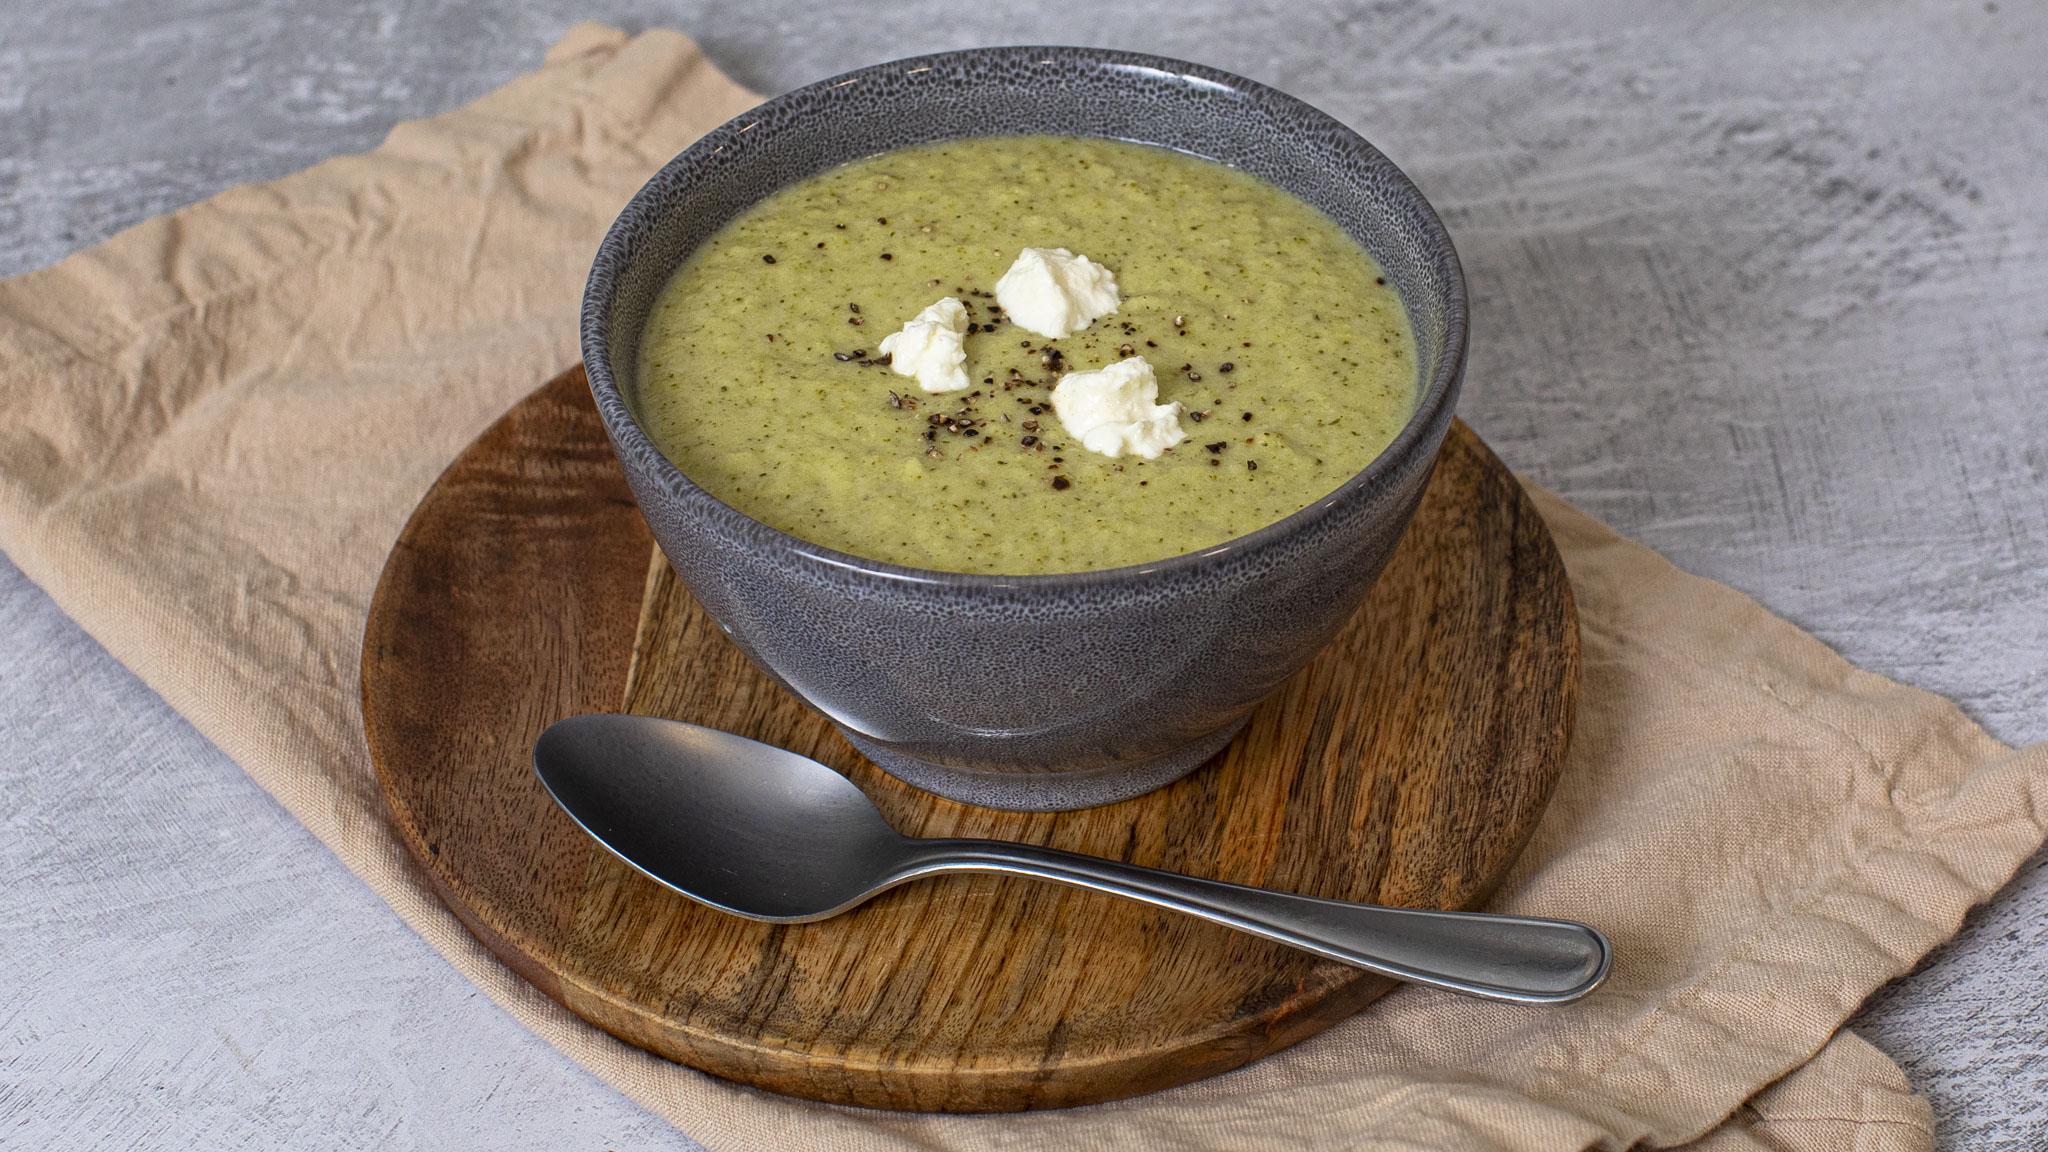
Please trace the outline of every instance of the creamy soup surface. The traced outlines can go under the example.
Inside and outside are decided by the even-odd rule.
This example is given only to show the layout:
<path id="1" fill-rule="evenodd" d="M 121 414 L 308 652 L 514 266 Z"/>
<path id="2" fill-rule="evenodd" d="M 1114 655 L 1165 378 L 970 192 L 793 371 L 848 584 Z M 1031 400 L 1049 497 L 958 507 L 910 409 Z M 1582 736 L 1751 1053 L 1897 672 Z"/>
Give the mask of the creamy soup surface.
<path id="1" fill-rule="evenodd" d="M 848 164 L 786 189 L 750 208 L 695 251 L 658 295 L 640 350 L 634 406 L 658 446 L 692 480 L 742 512 L 803 539 L 858 556 L 928 569 L 993 574 L 1077 572 L 1145 563 L 1222 544 L 1309 506 L 1365 467 L 1404 427 L 1417 395 L 1414 341 L 1399 299 L 1369 255 L 1319 211 L 1265 182 L 1223 165 L 1150 146 L 1064 137 L 989 137 L 905 149 Z M 1156 370 L 1160 403 L 1181 402 L 1187 439 L 1155 461 L 1100 456 L 1072 441 L 1052 411 L 1048 395 L 1063 373 L 1100 368 L 1138 354 Z M 1119 311 L 1062 340 L 1033 335 L 1002 318 L 991 291 L 1023 247 L 1064 247 L 1111 269 L 1122 294 Z M 878 359 L 877 344 L 942 295 L 968 306 L 967 392 L 928 393 Z"/>

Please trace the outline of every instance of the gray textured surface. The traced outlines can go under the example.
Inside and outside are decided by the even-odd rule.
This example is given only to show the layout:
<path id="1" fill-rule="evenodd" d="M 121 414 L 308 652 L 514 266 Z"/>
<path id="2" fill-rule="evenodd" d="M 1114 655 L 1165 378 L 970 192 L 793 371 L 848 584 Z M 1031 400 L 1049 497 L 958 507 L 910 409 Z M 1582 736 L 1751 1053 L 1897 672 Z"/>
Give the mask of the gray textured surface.
<path id="1" fill-rule="evenodd" d="M 1811 5 L 1789 18 L 1760 3 L 1699 3 L 1651 15 L 1622 0 L 1496 6 L 1481 17 L 1427 2 L 1332 6 L 1266 0 L 1089 5 L 1077 15 L 921 0 L 879 14 L 815 13 L 778 1 L 417 6 L 400 0 L 241 8 L 195 0 L 34 6 L 14 0 L 0 18 L 0 274 L 41 265 L 154 212 L 375 143 L 392 122 L 451 106 L 536 63 L 545 43 L 577 18 L 685 28 L 740 80 L 768 92 L 885 56 L 984 42 L 1101 43 L 1195 57 L 1287 88 L 1358 126 L 1419 179 L 1458 238 L 1473 288 L 1476 338 L 1464 413 L 1513 464 L 1688 567 L 1745 589 L 1873 669 L 1953 697 L 2008 742 L 2048 739 L 2048 250 L 2039 220 L 2048 209 L 2048 9 L 2022 1 Z M 241 774 L 102 653 L 10 567 L 0 571 L 0 1022 L 0 1145 L 33 1147 L 688 1147 L 688 1143 L 531 1038 L 472 990 Z M 2048 873 L 2040 860 L 1920 971 L 1881 994 L 1859 1023 L 1933 1098 L 1949 1148 L 2048 1145 Z"/>

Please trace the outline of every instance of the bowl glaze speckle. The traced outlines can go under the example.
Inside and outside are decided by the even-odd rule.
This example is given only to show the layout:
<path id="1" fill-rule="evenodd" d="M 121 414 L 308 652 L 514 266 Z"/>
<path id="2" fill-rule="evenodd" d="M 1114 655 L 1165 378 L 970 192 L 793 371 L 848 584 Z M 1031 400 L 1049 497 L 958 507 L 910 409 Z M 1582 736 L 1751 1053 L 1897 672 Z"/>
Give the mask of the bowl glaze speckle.
<path id="1" fill-rule="evenodd" d="M 1156 789 L 1198 767 L 1237 734 L 1253 706 L 1322 647 L 1358 607 L 1412 515 L 1447 430 L 1462 377 L 1468 326 L 1463 278 L 1448 234 L 1412 182 L 1358 134 L 1303 102 L 1225 72 L 1169 59 L 1097 49 L 1017 47 L 950 52 L 870 67 L 788 93 L 724 124 L 667 164 L 626 206 L 599 248 L 583 302 L 581 339 L 590 385 L 621 464 L 656 540 L 690 590 L 758 665 L 831 718 L 862 752 L 904 781 L 965 803 L 1044 811 L 1098 805 Z M 791 536 L 742 514 L 696 486 L 655 448 L 631 411 L 638 342 L 655 295 L 688 253 L 734 216 L 777 189 L 850 160 L 909 145 L 959 137 L 1026 133 L 1102 136 L 1162 145 L 1228 163 L 1262 177 L 1321 209 L 1376 257 L 1398 290 L 1417 338 L 1419 403 L 1404 430 L 1366 469 L 1302 512 L 1208 550 L 1132 567 L 1066 575 L 990 576 L 919 570 L 840 553 Z"/>

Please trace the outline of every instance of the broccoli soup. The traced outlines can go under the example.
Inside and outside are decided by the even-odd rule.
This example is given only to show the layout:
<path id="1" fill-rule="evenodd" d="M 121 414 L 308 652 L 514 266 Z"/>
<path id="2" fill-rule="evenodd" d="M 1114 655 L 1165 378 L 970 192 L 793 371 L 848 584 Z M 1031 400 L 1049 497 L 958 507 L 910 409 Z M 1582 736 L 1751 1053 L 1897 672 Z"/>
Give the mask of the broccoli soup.
<path id="1" fill-rule="evenodd" d="M 1139 564 L 1212 547 L 1289 516 L 1328 494 L 1378 456 L 1409 419 L 1417 391 L 1414 342 L 1399 299 L 1369 255 L 1323 214 L 1275 187 L 1224 165 L 1141 144 L 1058 137 L 988 137 L 916 147 L 853 162 L 778 192 L 731 221 L 691 255 L 657 297 L 642 340 L 633 404 L 654 441 L 688 478 L 740 511 L 800 538 L 862 557 L 929 569 L 990 574 L 1058 574 Z"/>

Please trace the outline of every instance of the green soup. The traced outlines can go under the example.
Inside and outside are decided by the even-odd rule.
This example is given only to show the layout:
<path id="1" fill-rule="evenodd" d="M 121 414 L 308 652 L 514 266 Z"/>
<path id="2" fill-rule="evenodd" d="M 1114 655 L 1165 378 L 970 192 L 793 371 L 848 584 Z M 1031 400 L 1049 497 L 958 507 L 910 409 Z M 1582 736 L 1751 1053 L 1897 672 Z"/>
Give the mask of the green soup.
<path id="1" fill-rule="evenodd" d="M 789 188 L 748 209 L 695 251 L 658 295 L 642 341 L 635 406 L 655 442 L 689 478 L 740 511 L 798 537 L 858 556 L 937 570 L 1007 574 L 1071 572 L 1145 563 L 1214 546 L 1286 517 L 1329 493 L 1376 457 L 1407 422 L 1416 396 L 1415 349 L 1401 303 L 1369 256 L 1328 218 L 1283 191 L 1229 167 L 1150 146 L 1066 137 L 989 137 L 906 149 L 851 163 Z M 1158 374 L 1160 403 L 1183 402 L 1188 439 L 1155 461 L 1097 456 L 1066 435 L 1047 398 L 1062 373 L 1098 368 L 1142 354 Z M 1045 340 L 1000 318 L 991 289 L 1024 247 L 1065 247 L 1111 269 L 1122 293 L 1119 311 L 1062 340 Z M 876 358 L 878 342 L 946 294 L 968 305 L 967 392 L 929 394 Z"/>

